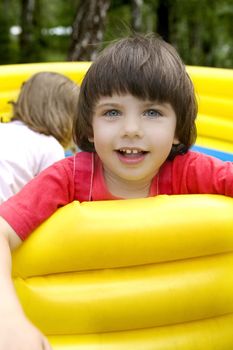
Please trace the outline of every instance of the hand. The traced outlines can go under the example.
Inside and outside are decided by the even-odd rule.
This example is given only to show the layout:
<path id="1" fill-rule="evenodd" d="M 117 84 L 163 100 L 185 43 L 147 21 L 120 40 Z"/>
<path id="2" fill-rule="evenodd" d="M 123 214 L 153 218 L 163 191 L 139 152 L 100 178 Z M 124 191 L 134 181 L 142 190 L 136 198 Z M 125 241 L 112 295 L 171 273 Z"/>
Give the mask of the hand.
<path id="1" fill-rule="evenodd" d="M 0 315 L 0 350 L 52 350 L 52 348 L 44 335 L 28 320 L 27 320 L 25 316 L 21 314 L 22 315 L 8 315 L 5 317 L 1 317 L 4 315 Z"/>

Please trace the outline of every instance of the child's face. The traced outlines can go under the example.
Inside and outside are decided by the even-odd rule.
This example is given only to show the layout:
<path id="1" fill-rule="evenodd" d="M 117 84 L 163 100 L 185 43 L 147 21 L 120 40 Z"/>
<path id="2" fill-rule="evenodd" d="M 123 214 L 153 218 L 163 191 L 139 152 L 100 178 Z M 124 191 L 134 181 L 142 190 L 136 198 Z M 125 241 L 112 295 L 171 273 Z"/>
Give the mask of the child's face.
<path id="1" fill-rule="evenodd" d="M 176 122 L 176 116 L 174 111 L 170 104 L 147 101 L 136 98 L 129 94 L 124 95 L 114 95 L 111 97 L 103 97 L 98 100 L 93 117 L 93 137 L 89 140 L 94 142 L 95 148 L 103 164 L 105 176 L 113 178 L 119 183 L 131 181 L 145 182 L 146 181 L 150 182 L 161 166 L 167 158 L 170 152 L 173 143 L 179 143 L 175 136 Z"/>

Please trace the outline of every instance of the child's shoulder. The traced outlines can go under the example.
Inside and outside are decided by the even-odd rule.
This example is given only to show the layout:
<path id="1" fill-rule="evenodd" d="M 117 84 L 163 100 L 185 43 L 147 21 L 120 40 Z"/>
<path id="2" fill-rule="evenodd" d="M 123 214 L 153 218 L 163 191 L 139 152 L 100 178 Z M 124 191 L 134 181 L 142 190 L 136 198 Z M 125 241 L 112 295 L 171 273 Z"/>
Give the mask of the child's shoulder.
<path id="1" fill-rule="evenodd" d="M 230 162 L 226 162 L 222 160 L 217 158 L 197 151 L 189 150 L 188 152 L 182 155 L 178 155 L 171 161 L 166 162 L 168 167 L 171 167 L 172 171 L 176 173 L 176 172 L 180 172 L 184 175 L 186 173 L 191 171 L 192 172 L 205 173 L 205 171 L 211 172 L 217 169 L 224 169 L 229 167 L 229 166 L 233 167 L 233 163 L 229 165 Z"/>
<path id="2" fill-rule="evenodd" d="M 180 169 L 183 174 L 187 172 L 195 173 L 202 173 L 204 176 L 208 174 L 215 174 L 213 173 L 224 171 L 224 172 L 233 174 L 233 163 L 229 161 L 223 161 L 223 160 L 210 155 L 206 154 L 196 151 L 189 150 L 186 154 L 177 156 L 173 161 L 172 167 L 174 171 Z"/>
<path id="3" fill-rule="evenodd" d="M 179 163 L 195 164 L 197 165 L 206 164 L 213 163 L 211 164 L 218 163 L 223 163 L 223 161 L 217 158 L 207 154 L 202 153 L 197 151 L 189 150 L 186 154 L 182 155 L 177 155 L 179 156 L 175 157 L 174 162 Z"/>

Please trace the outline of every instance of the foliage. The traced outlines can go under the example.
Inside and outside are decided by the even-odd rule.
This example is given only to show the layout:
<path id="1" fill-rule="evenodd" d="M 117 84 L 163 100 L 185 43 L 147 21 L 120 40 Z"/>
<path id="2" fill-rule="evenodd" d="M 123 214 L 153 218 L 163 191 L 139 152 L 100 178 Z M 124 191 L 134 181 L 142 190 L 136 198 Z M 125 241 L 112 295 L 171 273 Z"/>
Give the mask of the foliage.
<path id="1" fill-rule="evenodd" d="M 10 34 L 10 29 L 13 24 L 14 26 L 14 17 L 13 13 L 18 13 L 18 8 L 15 3 L 11 0 L 0 0 L 0 39 L 1 47 L 0 64 L 9 63 L 13 63 L 15 62 L 15 58 L 17 55 L 17 48 L 18 50 L 17 42 Z M 11 9 L 14 9 L 12 14 Z"/>
<path id="2" fill-rule="evenodd" d="M 184 0 L 173 0 L 173 10 L 170 17 L 171 22 L 172 32 L 170 37 L 171 41 L 177 48 L 184 60 L 187 64 L 196 65 L 218 66 L 227 67 L 233 67 L 232 50 L 233 38 L 232 23 L 233 7 L 228 0 L 202 0 L 201 5 L 199 1 L 195 0 L 191 0 L 188 2 Z"/>
<path id="3" fill-rule="evenodd" d="M 168 6 L 169 18 L 169 41 L 176 47 L 186 64 L 195 65 L 212 66 L 233 68 L 233 28 L 232 24 L 233 12 L 233 0 L 189 0 L 144 0 L 142 10 L 142 25 L 141 32 L 146 32 L 157 31 L 158 19 L 157 14 L 158 6 L 162 1 Z M 76 11 L 81 0 L 34 0 L 40 3 L 40 10 L 37 14 L 37 18 L 39 31 L 35 35 L 36 47 L 32 60 L 37 61 L 57 61 L 66 60 L 68 49 L 70 45 L 70 33 L 58 35 L 53 34 L 53 28 L 60 26 L 70 30 L 76 14 Z M 0 34 L 1 52 L 0 63 L 14 63 L 22 61 L 22 54 L 19 47 L 19 37 L 10 35 L 9 30 L 11 26 L 20 24 L 20 0 L 0 0 Z M 104 46 L 109 41 L 128 34 L 132 31 L 132 0 L 112 0 L 111 4 L 107 17 L 107 24 L 104 36 Z M 29 56 L 25 56 L 24 60 L 29 59 Z"/>

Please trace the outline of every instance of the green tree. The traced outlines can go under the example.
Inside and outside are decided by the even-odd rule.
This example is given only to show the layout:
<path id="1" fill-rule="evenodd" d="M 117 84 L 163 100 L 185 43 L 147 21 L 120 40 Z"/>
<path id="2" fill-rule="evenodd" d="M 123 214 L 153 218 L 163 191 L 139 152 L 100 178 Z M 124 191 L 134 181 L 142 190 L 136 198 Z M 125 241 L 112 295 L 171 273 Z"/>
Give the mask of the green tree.
<path id="1" fill-rule="evenodd" d="M 12 52 L 13 54 L 12 47 L 10 33 L 11 22 L 10 19 L 9 15 L 10 11 L 10 3 L 6 0 L 1 0 L 0 3 L 0 41 L 1 47 L 0 64 L 10 63 L 12 60 Z"/>
<path id="2" fill-rule="evenodd" d="M 0 0 L 0 42 L 1 48 L 0 63 L 32 62 L 41 61 L 65 61 L 69 50 L 69 60 L 72 51 L 76 51 L 76 56 L 72 59 L 85 60 L 95 58 L 97 44 L 102 42 L 105 46 L 108 41 L 127 35 L 133 31 L 148 32 L 159 32 L 164 38 L 175 46 L 186 64 L 223 67 L 233 68 L 233 28 L 232 24 L 233 12 L 233 4 L 232 0 L 178 0 L 55 0 Z M 21 36 L 10 35 L 10 28 L 14 25 L 20 25 L 22 29 Z M 99 4 L 99 12 L 106 1 L 109 5 L 102 19 L 97 10 Z M 59 35 L 54 34 L 54 27 L 63 27 L 67 30 Z M 70 35 L 73 22 L 73 33 Z M 77 21 L 75 25 L 74 13 Z M 97 17 L 93 14 L 97 12 Z"/>

